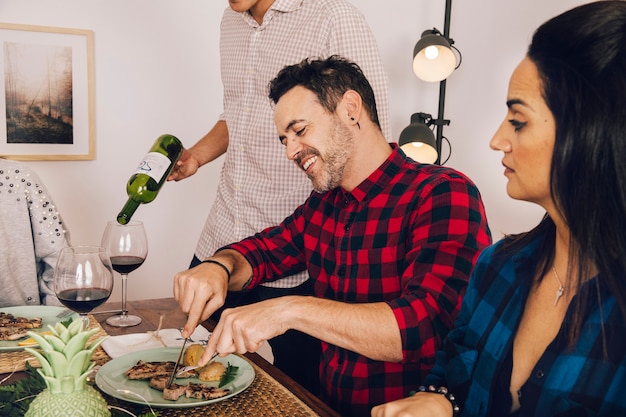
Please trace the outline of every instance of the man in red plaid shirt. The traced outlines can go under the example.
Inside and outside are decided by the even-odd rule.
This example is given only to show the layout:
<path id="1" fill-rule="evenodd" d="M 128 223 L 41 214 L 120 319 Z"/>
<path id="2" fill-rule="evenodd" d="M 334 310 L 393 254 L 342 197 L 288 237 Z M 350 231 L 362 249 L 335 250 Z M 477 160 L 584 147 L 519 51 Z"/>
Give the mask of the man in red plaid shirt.
<path id="1" fill-rule="evenodd" d="M 276 129 L 289 157 L 310 177 L 315 191 L 296 211 L 277 226 L 223 248 L 194 268 L 175 275 L 174 295 L 189 318 L 182 335 L 189 336 L 198 324 L 222 305 L 227 291 L 239 291 L 306 269 L 315 282 L 315 297 L 286 296 L 224 311 L 200 363 L 215 353 L 254 352 L 267 340 L 293 328 L 322 340 L 320 371 L 323 399 L 344 416 L 368 415 L 372 406 L 404 397 L 417 388 L 434 363 L 434 355 L 456 318 L 471 270 L 480 251 L 492 242 L 480 193 L 468 178 L 451 168 L 420 164 L 406 157 L 396 144 L 389 144 L 380 131 L 373 91 L 357 65 L 336 56 L 322 60 L 308 60 L 284 68 L 270 84 L 270 98 L 274 101 Z"/>

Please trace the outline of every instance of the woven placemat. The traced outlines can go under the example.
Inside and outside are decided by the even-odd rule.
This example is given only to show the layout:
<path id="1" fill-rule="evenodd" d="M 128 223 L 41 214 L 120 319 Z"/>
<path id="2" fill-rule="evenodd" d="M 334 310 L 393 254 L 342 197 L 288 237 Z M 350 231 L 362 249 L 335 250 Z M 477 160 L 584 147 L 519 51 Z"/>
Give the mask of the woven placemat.
<path id="1" fill-rule="evenodd" d="M 281 416 L 292 417 L 302 417 L 319 416 L 313 410 L 271 376 L 246 358 L 241 357 L 252 365 L 255 371 L 255 378 L 251 385 L 246 390 L 231 398 L 208 405 L 188 408 L 161 408 L 155 409 L 160 417 L 271 417 Z M 103 394 L 109 403 L 114 403 L 123 408 L 125 403 L 111 398 L 107 394 Z M 141 412 L 148 412 L 147 408 Z"/>
<path id="2" fill-rule="evenodd" d="M 31 354 L 23 350 L 16 351 L 0 352 L 0 374 L 22 371 L 26 369 L 26 362 L 28 361 L 33 367 L 40 367 L 38 360 Z M 89 328 L 97 328 L 100 330 L 89 339 L 89 343 L 98 338 L 107 335 L 107 334 L 94 317 L 90 315 L 90 323 Z M 110 359 L 99 346 L 93 356 L 94 361 L 101 364 Z"/>
<path id="3" fill-rule="evenodd" d="M 300 417 L 319 416 L 294 394 L 259 367 L 244 357 L 240 357 L 249 362 L 255 371 L 255 378 L 251 385 L 244 391 L 233 397 L 219 402 L 204 406 L 185 408 L 164 408 L 154 409 L 159 412 L 159 417 L 271 417 L 279 416 Z M 0 352 L 0 373 L 7 373 L 25 370 L 26 360 L 34 367 L 40 366 L 37 360 L 30 354 L 24 351 Z M 93 360 L 100 365 L 112 360 L 100 346 L 94 351 Z M 99 331 L 92 337 L 90 341 L 107 334 L 94 317 L 90 315 L 90 328 L 98 327 Z M 130 404 L 111 397 L 103 393 L 108 402 L 117 406 L 132 408 L 137 408 L 137 404 Z"/>

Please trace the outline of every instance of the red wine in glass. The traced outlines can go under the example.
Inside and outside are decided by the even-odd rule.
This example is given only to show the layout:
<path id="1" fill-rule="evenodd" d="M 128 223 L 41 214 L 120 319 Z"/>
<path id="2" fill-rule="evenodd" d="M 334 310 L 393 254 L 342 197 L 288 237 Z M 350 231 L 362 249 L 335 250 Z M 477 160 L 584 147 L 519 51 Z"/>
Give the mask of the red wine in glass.
<path id="1" fill-rule="evenodd" d="M 76 312 L 85 314 L 88 313 L 108 300 L 111 291 L 103 288 L 80 288 L 76 289 L 69 289 L 60 291 L 57 295 L 60 302 L 67 307 Z"/>
<path id="2" fill-rule="evenodd" d="M 83 322 L 83 329 L 87 329 L 89 325 L 88 313 L 94 308 L 102 304 L 109 298 L 113 285 L 113 270 L 108 251 L 104 247 L 90 246 L 72 246 L 61 249 L 54 272 L 54 279 L 55 293 L 60 302 L 80 315 Z"/>
<path id="3" fill-rule="evenodd" d="M 113 269 L 117 272 L 121 274 L 128 274 L 133 271 L 139 267 L 144 263 L 145 259 L 141 257 L 135 256 L 111 256 L 111 260 Z"/>

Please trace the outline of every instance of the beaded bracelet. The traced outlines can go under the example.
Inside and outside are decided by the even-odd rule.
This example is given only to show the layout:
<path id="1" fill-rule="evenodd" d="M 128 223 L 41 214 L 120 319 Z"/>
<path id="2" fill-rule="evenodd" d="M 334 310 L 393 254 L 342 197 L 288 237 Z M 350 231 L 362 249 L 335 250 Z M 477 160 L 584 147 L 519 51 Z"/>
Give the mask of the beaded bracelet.
<path id="1" fill-rule="evenodd" d="M 200 262 L 201 263 L 209 263 L 217 265 L 223 269 L 226 272 L 227 276 L 227 282 L 230 283 L 231 277 L 231 273 L 227 267 L 225 265 L 218 261 L 210 259 L 207 259 Z"/>
<path id="2" fill-rule="evenodd" d="M 453 413 L 452 417 L 457 417 L 460 413 L 460 407 L 457 403 L 454 394 L 450 393 L 446 387 L 440 386 L 442 387 L 437 387 L 430 385 L 427 387 L 422 385 L 418 388 L 417 392 L 422 392 L 437 393 L 442 395 L 449 401 L 452 406 Z"/>

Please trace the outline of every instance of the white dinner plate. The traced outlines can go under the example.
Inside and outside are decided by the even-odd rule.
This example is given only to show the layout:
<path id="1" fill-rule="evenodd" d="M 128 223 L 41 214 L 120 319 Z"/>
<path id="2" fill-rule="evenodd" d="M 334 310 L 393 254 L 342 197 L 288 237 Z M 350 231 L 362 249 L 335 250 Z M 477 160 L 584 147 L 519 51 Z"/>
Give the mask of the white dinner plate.
<path id="1" fill-rule="evenodd" d="M 183 395 L 177 401 L 165 400 L 161 391 L 151 388 L 147 380 L 129 380 L 124 373 L 140 360 L 145 362 L 160 361 L 176 361 L 180 348 L 159 348 L 134 352 L 117 358 L 110 361 L 100 368 L 96 375 L 96 385 L 107 394 L 119 399 L 138 404 L 144 405 L 148 404 L 153 407 L 179 408 L 200 406 L 225 400 L 242 392 L 249 387 L 255 377 L 254 369 L 247 361 L 240 357 L 232 354 L 225 357 L 218 357 L 214 360 L 221 362 L 226 366 L 230 364 L 238 367 L 237 373 L 234 380 L 220 388 L 231 390 L 226 396 L 215 399 L 206 400 L 187 398 Z M 209 382 L 201 381 L 197 378 L 190 378 L 184 379 L 178 378 L 175 383 L 184 385 L 190 382 L 195 383 L 200 383 L 211 386 L 217 386 L 218 382 Z"/>
<path id="2" fill-rule="evenodd" d="M 48 325 L 54 326 L 56 323 L 74 319 L 78 317 L 78 314 L 74 312 L 64 317 L 60 318 L 56 316 L 63 311 L 68 310 L 64 307 L 60 306 L 52 306 L 39 305 L 35 306 L 26 306 L 0 307 L 0 312 L 4 312 L 8 314 L 12 314 L 17 317 L 34 318 L 42 318 L 42 327 L 37 329 L 27 329 L 39 333 L 49 331 Z M 26 347 L 37 347 L 39 344 L 33 344 L 26 346 L 19 346 L 18 343 L 28 338 L 28 336 L 14 341 L 0 341 L 0 351 L 13 351 L 22 350 Z"/>
<path id="3" fill-rule="evenodd" d="M 181 335 L 181 329 L 160 329 L 158 332 L 154 331 L 142 333 L 133 333 L 115 336 L 111 336 L 104 341 L 101 346 L 112 359 L 137 351 L 168 347 L 182 347 L 184 340 Z M 211 333 L 201 325 L 198 325 L 190 337 L 190 342 L 207 344 L 206 343 Z"/>

